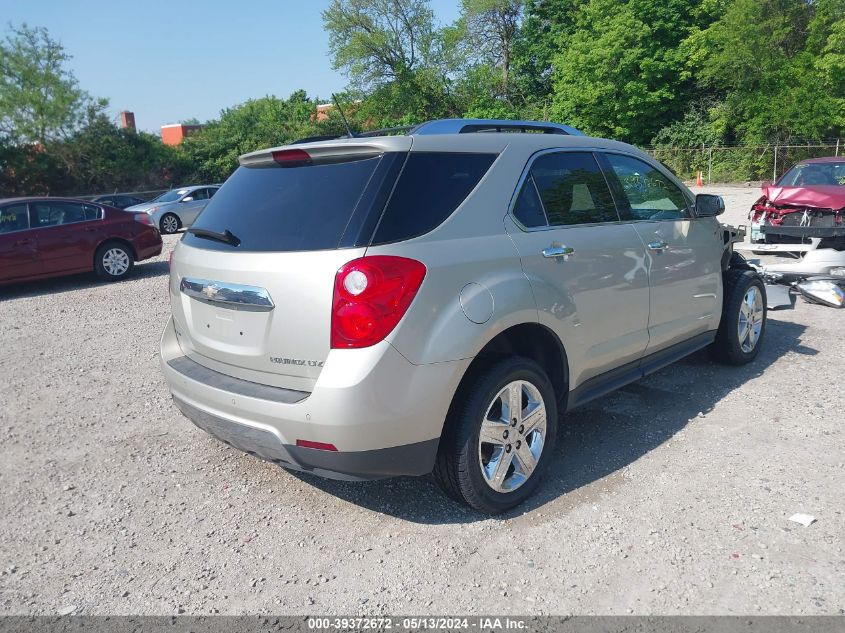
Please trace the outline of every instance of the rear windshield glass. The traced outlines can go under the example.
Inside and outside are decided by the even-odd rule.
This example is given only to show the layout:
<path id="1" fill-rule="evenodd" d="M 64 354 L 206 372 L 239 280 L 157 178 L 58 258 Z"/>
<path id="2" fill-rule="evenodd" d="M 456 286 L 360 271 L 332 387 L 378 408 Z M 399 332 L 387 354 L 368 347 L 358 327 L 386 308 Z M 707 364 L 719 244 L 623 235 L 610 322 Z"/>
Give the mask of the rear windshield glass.
<path id="1" fill-rule="evenodd" d="M 407 239 L 427 233 L 443 222 L 463 201 L 475 187 L 496 158 L 496 154 L 458 153 L 419 153 L 410 154 L 378 227 L 373 243 L 380 244 Z"/>
<path id="2" fill-rule="evenodd" d="M 189 245 L 206 249 L 248 251 L 291 251 L 336 249 L 353 213 L 381 159 L 375 157 L 350 162 L 296 167 L 240 167 L 214 196 L 192 226 L 222 234 L 228 230 L 241 241 L 238 247 L 187 233 L 182 240 Z"/>

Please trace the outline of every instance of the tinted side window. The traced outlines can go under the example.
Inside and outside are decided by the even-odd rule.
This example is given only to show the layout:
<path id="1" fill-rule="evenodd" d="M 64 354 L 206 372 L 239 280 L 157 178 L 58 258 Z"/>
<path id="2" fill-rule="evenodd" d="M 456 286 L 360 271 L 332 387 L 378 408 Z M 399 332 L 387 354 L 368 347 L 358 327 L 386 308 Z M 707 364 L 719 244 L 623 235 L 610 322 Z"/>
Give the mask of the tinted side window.
<path id="1" fill-rule="evenodd" d="M 25 230 L 29 228 L 29 218 L 26 204 L 14 204 L 0 209 L 0 234 L 16 231 Z"/>
<path id="2" fill-rule="evenodd" d="M 30 205 L 33 213 L 33 228 L 39 228 L 80 222 L 85 220 L 84 205 L 80 203 L 66 202 L 35 202 Z"/>
<path id="3" fill-rule="evenodd" d="M 210 198 L 214 196 L 214 194 L 219 190 L 216 188 L 210 188 L 206 191 L 208 192 L 208 197 Z"/>
<path id="4" fill-rule="evenodd" d="M 87 205 L 87 203 L 84 207 L 84 220 L 96 220 L 101 218 L 101 209 L 92 205 Z"/>
<path id="5" fill-rule="evenodd" d="M 496 158 L 496 154 L 458 153 L 438 152 L 434 153 L 412 152 L 409 156 L 378 226 L 373 243 L 378 244 L 408 239 L 430 232 L 449 217 L 475 187 Z"/>
<path id="6" fill-rule="evenodd" d="M 688 208 L 689 203 L 681 190 L 663 174 L 643 161 L 632 157 L 615 154 L 604 154 L 606 159 L 621 185 L 625 198 L 620 204 L 622 214 L 625 219 L 642 220 L 672 220 L 690 217 Z"/>
<path id="7" fill-rule="evenodd" d="M 611 222 L 619 220 L 614 201 L 604 177 L 594 156 L 588 152 L 562 152 L 542 155 L 533 162 L 530 173 L 536 186 L 550 225 L 576 225 L 581 224 Z"/>
<path id="8" fill-rule="evenodd" d="M 524 182 L 515 204 L 513 214 L 525 228 L 530 228 L 548 225 L 547 219 L 534 182 L 533 178 L 530 174 Z"/>
<path id="9" fill-rule="evenodd" d="M 185 197 L 191 197 L 195 200 L 204 200 L 208 199 L 208 189 L 199 189 L 194 191 Z"/>

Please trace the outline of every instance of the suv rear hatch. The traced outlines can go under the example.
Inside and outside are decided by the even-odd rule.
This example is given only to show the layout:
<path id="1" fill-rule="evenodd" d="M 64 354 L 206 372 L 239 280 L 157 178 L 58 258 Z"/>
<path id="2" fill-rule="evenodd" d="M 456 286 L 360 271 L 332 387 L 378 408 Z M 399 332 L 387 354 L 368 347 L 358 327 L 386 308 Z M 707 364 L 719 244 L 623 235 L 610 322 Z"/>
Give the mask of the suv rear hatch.
<path id="1" fill-rule="evenodd" d="M 333 299 L 336 274 L 348 262 L 364 255 L 368 246 L 402 241 L 426 234 L 449 217 L 480 181 L 495 159 L 497 153 L 426 151 L 411 152 L 412 136 L 372 138 L 298 145 L 242 156 L 241 166 L 225 183 L 183 238 L 172 259 L 171 282 L 172 313 L 182 351 L 195 361 L 217 371 L 246 380 L 286 388 L 311 391 L 331 348 Z"/>
<path id="2" fill-rule="evenodd" d="M 259 152 L 242 157 L 241 166 L 222 187 L 183 238 L 173 254 L 170 285 L 173 319 L 182 351 L 196 362 L 227 374 L 272 385 L 311 391 L 329 351 L 334 275 L 343 264 L 362 255 L 411 145 L 410 137 L 393 137 L 366 141 L 311 144 L 280 150 Z"/>

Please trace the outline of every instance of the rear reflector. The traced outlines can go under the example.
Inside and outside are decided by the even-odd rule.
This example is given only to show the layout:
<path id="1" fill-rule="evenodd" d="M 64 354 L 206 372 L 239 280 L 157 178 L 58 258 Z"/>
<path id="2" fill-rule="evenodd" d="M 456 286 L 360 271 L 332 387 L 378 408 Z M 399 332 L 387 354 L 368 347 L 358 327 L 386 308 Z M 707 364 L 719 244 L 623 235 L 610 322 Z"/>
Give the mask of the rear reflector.
<path id="1" fill-rule="evenodd" d="M 308 164 L 311 162 L 311 156 L 305 151 L 301 149 L 290 149 L 286 150 L 272 151 L 272 159 L 277 163 L 284 166 L 300 166 Z"/>
<path id="2" fill-rule="evenodd" d="M 307 448 L 311 449 L 329 451 L 336 451 L 338 450 L 333 444 L 313 441 L 298 439 L 297 438 L 296 443 L 297 447 Z"/>

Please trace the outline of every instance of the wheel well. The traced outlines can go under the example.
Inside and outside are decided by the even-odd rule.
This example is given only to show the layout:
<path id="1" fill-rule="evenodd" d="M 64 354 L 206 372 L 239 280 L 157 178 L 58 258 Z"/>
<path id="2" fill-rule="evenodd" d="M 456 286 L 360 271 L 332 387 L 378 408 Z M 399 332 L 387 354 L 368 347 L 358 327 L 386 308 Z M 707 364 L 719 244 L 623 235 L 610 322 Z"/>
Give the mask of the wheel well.
<path id="1" fill-rule="evenodd" d="M 500 333 L 485 345 L 469 366 L 457 390 L 457 394 L 461 393 L 466 384 L 471 384 L 478 373 L 490 365 L 492 360 L 514 355 L 524 356 L 533 360 L 543 367 L 553 386 L 559 410 L 565 411 L 568 393 L 568 363 L 565 351 L 558 337 L 546 327 L 536 323 L 527 323 L 511 327 Z"/>
<path id="2" fill-rule="evenodd" d="M 96 255 L 99 250 L 108 244 L 117 243 L 127 247 L 133 258 L 133 261 L 137 261 L 137 254 L 134 248 L 131 243 L 124 239 L 118 238 L 108 238 L 102 242 L 98 245 L 94 252 L 94 263 L 96 267 Z"/>

